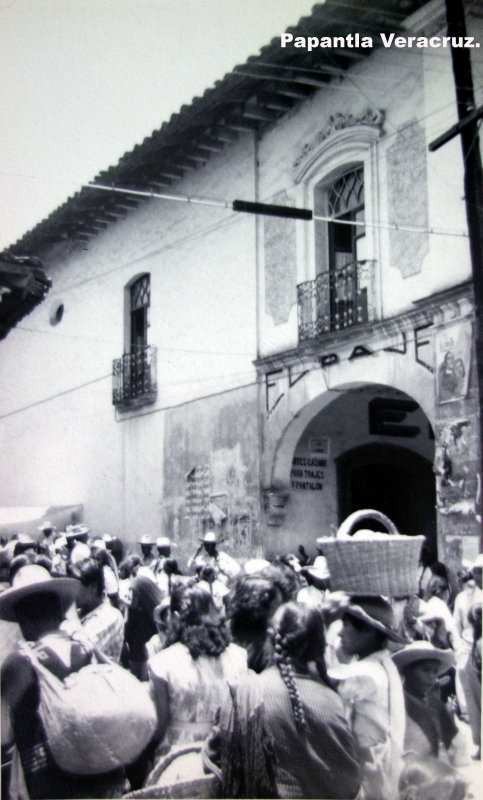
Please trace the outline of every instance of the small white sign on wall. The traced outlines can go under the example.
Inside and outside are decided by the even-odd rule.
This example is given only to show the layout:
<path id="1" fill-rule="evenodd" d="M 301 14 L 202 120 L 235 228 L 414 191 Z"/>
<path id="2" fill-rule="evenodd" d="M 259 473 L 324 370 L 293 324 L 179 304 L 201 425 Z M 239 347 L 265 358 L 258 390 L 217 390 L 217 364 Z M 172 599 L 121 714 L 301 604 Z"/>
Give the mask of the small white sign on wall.
<path id="1" fill-rule="evenodd" d="M 316 456 L 324 458 L 328 458 L 330 450 L 330 441 L 329 437 L 319 437 L 315 438 L 310 438 L 310 454 Z"/>

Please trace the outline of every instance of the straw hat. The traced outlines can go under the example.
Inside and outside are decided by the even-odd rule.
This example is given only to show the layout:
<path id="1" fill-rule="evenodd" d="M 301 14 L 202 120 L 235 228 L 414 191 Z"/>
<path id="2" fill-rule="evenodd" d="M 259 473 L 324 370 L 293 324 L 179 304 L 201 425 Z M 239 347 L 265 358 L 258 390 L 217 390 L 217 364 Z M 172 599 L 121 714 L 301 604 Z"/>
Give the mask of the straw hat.
<path id="1" fill-rule="evenodd" d="M 86 536 L 89 532 L 89 528 L 82 524 L 67 526 L 64 534 L 68 541 L 76 540 L 77 538 Z"/>
<path id="2" fill-rule="evenodd" d="M 213 531 L 207 531 L 202 538 L 201 536 L 199 540 L 200 541 L 205 544 L 217 544 L 218 540 L 217 534 Z"/>
<path id="3" fill-rule="evenodd" d="M 140 540 L 140 544 L 143 545 L 150 546 L 154 546 L 155 544 L 154 539 L 149 535 L 143 535 Z"/>
<path id="4" fill-rule="evenodd" d="M 381 596 L 376 596 L 372 597 L 351 597 L 349 604 L 343 614 L 351 616 L 362 621 L 383 633 L 391 640 L 401 644 L 407 644 L 408 640 L 398 634 L 393 627 L 394 621 L 393 614 L 393 610 L 389 602 Z"/>
<path id="5" fill-rule="evenodd" d="M 173 544 L 169 538 L 170 537 L 158 537 L 156 540 L 156 547 L 159 548 L 170 548 L 174 545 Z"/>
<path id="6" fill-rule="evenodd" d="M 0 619 L 11 622 L 17 622 L 15 607 L 17 603 L 27 597 L 42 594 L 54 594 L 66 601 L 71 601 L 76 597 L 80 586 L 79 582 L 71 578 L 53 578 L 45 568 L 39 565 L 25 565 L 15 574 L 11 588 L 0 594 Z"/>
<path id="7" fill-rule="evenodd" d="M 304 566 L 301 571 L 302 575 L 308 574 L 316 580 L 321 581 L 326 581 L 330 579 L 330 574 L 327 565 L 318 565 L 314 564 L 309 566 Z"/>
<path id="8" fill-rule="evenodd" d="M 455 662 L 454 652 L 448 648 L 444 650 L 433 646 L 430 642 L 424 641 L 415 641 L 393 654 L 392 659 L 400 671 L 404 671 L 407 667 L 416 662 L 429 660 L 439 662 L 440 667 L 439 671 L 439 675 L 444 674 L 450 667 L 454 666 Z"/>
<path id="9" fill-rule="evenodd" d="M 48 530 L 52 531 L 56 530 L 56 529 L 52 522 L 48 520 L 47 520 L 43 522 L 38 526 L 38 531 L 41 532 Z"/>

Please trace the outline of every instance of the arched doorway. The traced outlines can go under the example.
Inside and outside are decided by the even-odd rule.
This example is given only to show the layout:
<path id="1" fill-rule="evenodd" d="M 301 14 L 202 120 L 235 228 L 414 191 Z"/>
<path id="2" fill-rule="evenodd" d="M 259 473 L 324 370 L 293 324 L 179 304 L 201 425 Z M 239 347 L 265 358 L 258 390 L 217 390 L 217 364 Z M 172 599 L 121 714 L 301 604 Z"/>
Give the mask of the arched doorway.
<path id="1" fill-rule="evenodd" d="M 345 518 L 354 511 L 363 508 L 373 508 L 382 511 L 394 522 L 401 533 L 410 535 L 422 534 L 426 536 L 428 555 L 431 563 L 437 559 L 437 538 L 435 480 L 431 462 L 419 454 L 407 448 L 388 444 L 372 443 L 345 452 L 336 460 L 338 490 L 339 512 L 340 520 Z M 371 523 L 371 528 L 375 528 L 375 523 Z"/>

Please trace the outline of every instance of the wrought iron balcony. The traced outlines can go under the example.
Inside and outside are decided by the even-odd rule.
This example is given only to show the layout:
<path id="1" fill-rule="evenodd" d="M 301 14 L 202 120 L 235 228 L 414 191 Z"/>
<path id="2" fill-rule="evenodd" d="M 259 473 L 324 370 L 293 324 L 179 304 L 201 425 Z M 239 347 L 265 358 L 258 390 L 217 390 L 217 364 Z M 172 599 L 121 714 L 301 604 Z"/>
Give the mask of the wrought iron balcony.
<path id="1" fill-rule="evenodd" d="M 300 342 L 310 340 L 325 334 L 342 330 L 375 320 L 374 295 L 374 262 L 366 260 L 350 263 L 337 270 L 321 273 L 313 280 L 299 284 L 297 288 L 298 302 L 298 333 Z"/>
<path id="2" fill-rule="evenodd" d="M 127 353 L 113 361 L 113 404 L 118 407 L 125 408 L 137 407 L 154 402 L 157 396 L 156 359 L 156 347 L 146 346 L 132 353 Z"/>

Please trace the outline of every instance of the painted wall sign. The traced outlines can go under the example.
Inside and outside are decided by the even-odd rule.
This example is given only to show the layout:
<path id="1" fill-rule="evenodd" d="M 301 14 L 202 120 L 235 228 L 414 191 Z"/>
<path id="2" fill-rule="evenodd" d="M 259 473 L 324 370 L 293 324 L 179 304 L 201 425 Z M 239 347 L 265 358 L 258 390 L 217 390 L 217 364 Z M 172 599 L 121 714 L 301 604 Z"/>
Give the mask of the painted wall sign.
<path id="1" fill-rule="evenodd" d="M 463 320 L 440 329 L 435 333 L 436 378 L 437 382 L 437 396 L 439 404 L 448 403 L 466 397 L 468 392 L 469 376 L 471 358 L 472 336 L 472 324 L 470 320 Z"/>
<path id="2" fill-rule="evenodd" d="M 210 492 L 211 474 L 210 465 L 196 465 L 186 476 L 185 518 L 208 518 L 210 515 Z"/>
<path id="3" fill-rule="evenodd" d="M 310 456 L 302 456 L 294 457 L 292 461 L 291 476 L 291 485 L 292 489 L 306 490 L 311 491 L 321 491 L 323 488 L 323 483 L 325 476 L 324 468 L 327 466 L 327 459 L 308 455 Z"/>
<path id="4" fill-rule="evenodd" d="M 368 403 L 369 423 L 369 433 L 372 435 L 379 435 L 409 438 L 415 437 L 419 434 L 420 430 L 419 426 L 411 425 L 408 424 L 408 416 L 419 409 L 418 404 L 414 401 L 393 398 L 389 399 L 383 398 L 375 398 Z"/>

